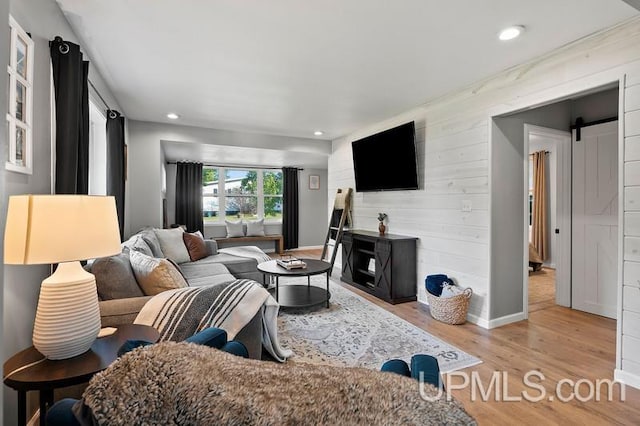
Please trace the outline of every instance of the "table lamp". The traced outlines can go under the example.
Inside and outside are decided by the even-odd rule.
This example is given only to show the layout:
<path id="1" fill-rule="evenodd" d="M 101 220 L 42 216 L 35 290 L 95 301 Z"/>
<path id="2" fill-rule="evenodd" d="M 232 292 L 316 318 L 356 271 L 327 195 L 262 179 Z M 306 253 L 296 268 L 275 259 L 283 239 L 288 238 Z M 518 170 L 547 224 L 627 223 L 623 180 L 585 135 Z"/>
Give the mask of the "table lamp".
<path id="1" fill-rule="evenodd" d="M 101 324 L 95 280 L 94 276 L 83 269 L 79 261 L 113 255 L 121 252 L 119 228 L 114 197 L 77 195 L 20 195 L 9 197 L 4 244 L 4 264 L 59 264 L 54 273 L 42 282 L 33 332 L 33 343 L 36 349 L 51 360 L 66 359 L 86 352 L 97 337 Z"/>

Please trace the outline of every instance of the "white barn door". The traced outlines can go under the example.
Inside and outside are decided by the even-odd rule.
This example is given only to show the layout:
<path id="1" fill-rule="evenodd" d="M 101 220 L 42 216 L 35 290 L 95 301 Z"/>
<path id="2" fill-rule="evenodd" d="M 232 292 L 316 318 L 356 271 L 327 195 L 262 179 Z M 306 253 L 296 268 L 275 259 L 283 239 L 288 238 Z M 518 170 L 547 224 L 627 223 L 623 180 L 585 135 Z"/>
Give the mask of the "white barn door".
<path id="1" fill-rule="evenodd" d="M 618 206 L 618 120 L 607 123 L 581 128 L 581 141 L 576 141 L 576 130 L 573 131 L 572 144 L 573 149 L 572 210 L 572 308 L 616 319 L 617 289 Z"/>

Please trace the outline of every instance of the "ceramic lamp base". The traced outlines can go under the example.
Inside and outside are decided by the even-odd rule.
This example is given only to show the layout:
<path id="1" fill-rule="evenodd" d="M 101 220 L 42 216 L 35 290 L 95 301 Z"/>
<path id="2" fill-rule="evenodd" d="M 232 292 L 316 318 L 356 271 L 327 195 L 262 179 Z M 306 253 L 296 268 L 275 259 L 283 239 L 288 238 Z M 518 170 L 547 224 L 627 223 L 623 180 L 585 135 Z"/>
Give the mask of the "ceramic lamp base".
<path id="1" fill-rule="evenodd" d="M 60 263 L 55 273 L 42 282 L 33 332 L 33 343 L 35 348 L 49 359 L 55 360 L 71 358 L 86 352 L 97 338 L 101 325 L 100 315 L 95 281 L 95 277 L 83 269 L 78 261 Z"/>

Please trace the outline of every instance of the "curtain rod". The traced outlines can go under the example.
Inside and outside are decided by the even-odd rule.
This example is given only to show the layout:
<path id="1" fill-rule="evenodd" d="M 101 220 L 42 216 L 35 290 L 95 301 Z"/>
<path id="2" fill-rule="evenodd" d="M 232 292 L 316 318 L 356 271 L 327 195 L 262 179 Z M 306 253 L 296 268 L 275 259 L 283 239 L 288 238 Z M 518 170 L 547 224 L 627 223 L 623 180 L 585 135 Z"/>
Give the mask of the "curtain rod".
<path id="1" fill-rule="evenodd" d="M 101 94 L 93 83 L 90 79 L 87 79 L 88 82 L 91 87 L 97 95 L 102 102 L 105 107 L 106 107 L 107 111 L 112 111 L 111 109 Z M 114 118 L 116 117 L 111 117 Z"/>
<path id="2" fill-rule="evenodd" d="M 547 151 L 543 151 L 546 153 L 544 154 L 548 154 L 551 152 Z M 535 154 L 536 153 L 530 153 L 529 156 L 531 156 Z"/>
<path id="3" fill-rule="evenodd" d="M 285 166 L 280 167 L 272 166 L 261 166 L 249 165 L 227 164 L 223 164 L 203 163 L 203 166 L 210 167 L 238 168 L 257 169 L 279 170 L 284 168 Z M 288 167 L 295 169 L 302 172 L 305 168 L 292 167 Z M 166 164 L 176 164 L 179 162 L 173 161 L 167 161 Z"/>

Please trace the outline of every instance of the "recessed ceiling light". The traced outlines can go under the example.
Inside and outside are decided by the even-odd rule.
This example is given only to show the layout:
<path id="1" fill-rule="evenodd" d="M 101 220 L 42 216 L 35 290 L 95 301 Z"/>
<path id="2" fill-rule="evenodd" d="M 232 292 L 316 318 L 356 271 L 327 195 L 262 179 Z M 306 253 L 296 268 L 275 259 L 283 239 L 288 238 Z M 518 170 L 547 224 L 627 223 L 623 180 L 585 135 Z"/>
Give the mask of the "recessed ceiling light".
<path id="1" fill-rule="evenodd" d="M 321 136 L 325 133 L 322 131 L 318 130 L 314 132 L 314 135 L 317 136 Z"/>
<path id="2" fill-rule="evenodd" d="M 524 31 L 526 27 L 519 25 L 515 26 L 512 26 L 504 29 L 500 32 L 499 37 L 500 40 L 505 41 L 514 39 L 521 35 Z"/>
<path id="3" fill-rule="evenodd" d="M 167 116 L 167 118 L 174 120 L 178 119 L 179 117 L 180 116 L 175 113 L 168 113 Z"/>

